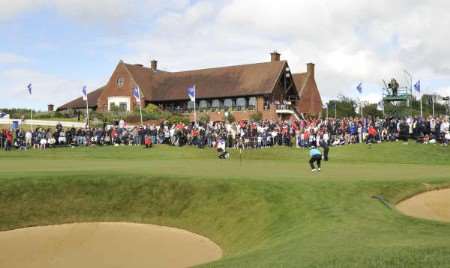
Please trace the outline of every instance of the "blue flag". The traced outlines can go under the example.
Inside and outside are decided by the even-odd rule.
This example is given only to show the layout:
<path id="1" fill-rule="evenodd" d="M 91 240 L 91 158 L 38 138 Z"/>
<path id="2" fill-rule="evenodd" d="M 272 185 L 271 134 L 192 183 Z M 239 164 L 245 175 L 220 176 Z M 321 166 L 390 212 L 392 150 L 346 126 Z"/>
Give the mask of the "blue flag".
<path id="1" fill-rule="evenodd" d="M 30 84 L 32 83 L 28 84 L 27 88 L 30 95 L 32 95 L 32 84 Z"/>
<path id="2" fill-rule="evenodd" d="M 133 96 L 134 96 L 137 103 L 140 103 L 141 99 L 140 94 L 140 90 L 138 86 L 136 86 L 133 90 Z"/>
<path id="3" fill-rule="evenodd" d="M 88 97 L 87 99 L 87 86 L 83 86 L 82 91 L 82 97 L 84 101 L 87 101 Z"/>
<path id="4" fill-rule="evenodd" d="M 419 94 L 421 90 L 421 84 L 419 79 L 415 85 L 414 84 L 414 88 Z"/>
<path id="5" fill-rule="evenodd" d="M 191 101 L 194 102 L 195 102 L 196 94 L 196 88 L 194 84 L 193 86 L 188 88 L 187 90 L 187 94 Z"/>
<path id="6" fill-rule="evenodd" d="M 362 92 L 362 83 L 359 83 L 357 87 L 356 88 L 360 95 Z"/>

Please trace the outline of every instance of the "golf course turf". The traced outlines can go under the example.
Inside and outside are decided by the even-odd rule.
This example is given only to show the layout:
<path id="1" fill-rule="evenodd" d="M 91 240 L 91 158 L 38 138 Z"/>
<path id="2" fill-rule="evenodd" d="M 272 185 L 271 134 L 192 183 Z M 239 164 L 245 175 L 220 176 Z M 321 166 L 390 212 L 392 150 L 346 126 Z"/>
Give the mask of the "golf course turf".
<path id="1" fill-rule="evenodd" d="M 405 216 L 396 210 L 394 204 L 413 195 L 430 189 L 450 187 L 450 149 L 436 145 L 406 144 L 399 143 L 376 144 L 370 148 L 364 145 L 351 145 L 330 149 L 330 162 L 324 162 L 321 173 L 312 173 L 307 162 L 308 154 L 306 150 L 286 147 L 245 151 L 240 162 L 238 151 L 231 151 L 231 160 L 219 160 L 215 151 L 211 149 L 183 148 L 159 146 L 148 150 L 134 147 L 63 148 L 44 151 L 0 152 L 0 230 L 5 231 L 24 227 L 82 222 L 124 222 L 147 223 L 181 228 L 209 238 L 220 246 L 224 255 L 222 259 L 204 266 L 213 267 L 450 267 L 450 224 Z M 381 196 L 388 202 L 384 204 L 372 196 Z"/>

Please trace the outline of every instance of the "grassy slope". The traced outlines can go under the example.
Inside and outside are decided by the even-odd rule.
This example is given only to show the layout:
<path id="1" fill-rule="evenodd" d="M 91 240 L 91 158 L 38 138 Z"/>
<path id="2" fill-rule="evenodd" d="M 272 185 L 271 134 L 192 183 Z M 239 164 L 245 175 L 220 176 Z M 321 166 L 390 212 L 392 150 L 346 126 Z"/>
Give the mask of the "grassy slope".
<path id="1" fill-rule="evenodd" d="M 158 147 L 151 150 L 136 148 L 93 148 L 61 149 L 43 152 L 0 152 L 0 230 L 6 230 L 26 226 L 85 221 L 128 221 L 153 223 L 181 227 L 204 235 L 216 241 L 225 251 L 225 258 L 208 266 L 218 267 L 262 267 L 447 267 L 450 262 L 450 229 L 448 224 L 410 218 L 389 209 L 370 197 L 375 194 L 382 194 L 393 203 L 416 192 L 426 190 L 428 184 L 439 186 L 450 185 L 450 149 L 437 146 L 382 144 L 369 149 L 361 144 L 331 149 L 331 162 L 325 164 L 321 174 L 311 174 L 307 164 L 307 153 L 302 150 L 283 148 L 245 152 L 241 166 L 237 153 L 230 162 L 216 160 L 214 151 L 191 148 Z M 393 159 L 401 164 L 390 164 Z"/>

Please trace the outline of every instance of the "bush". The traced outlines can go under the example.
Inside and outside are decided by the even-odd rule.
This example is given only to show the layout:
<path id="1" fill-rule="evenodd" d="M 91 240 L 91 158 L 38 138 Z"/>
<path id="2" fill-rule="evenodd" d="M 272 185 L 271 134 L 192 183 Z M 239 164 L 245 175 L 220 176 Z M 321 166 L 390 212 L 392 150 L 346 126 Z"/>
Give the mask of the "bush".
<path id="1" fill-rule="evenodd" d="M 167 121 L 172 124 L 180 123 L 189 124 L 190 122 L 189 118 L 188 118 L 185 116 L 178 114 L 173 114 L 167 118 Z"/>
<path id="2" fill-rule="evenodd" d="M 206 113 L 202 113 L 199 118 L 199 122 L 206 124 L 208 124 L 210 122 L 210 118 L 208 114 Z"/>
<path id="3" fill-rule="evenodd" d="M 156 105 L 152 104 L 149 104 L 143 108 L 142 111 L 144 113 L 149 114 L 158 113 L 162 113 L 161 109 Z M 137 107 L 138 110 L 136 111 L 139 111 L 139 108 Z"/>
<path id="4" fill-rule="evenodd" d="M 260 122 L 262 119 L 262 114 L 261 112 L 257 112 L 250 115 L 250 120 L 254 122 Z"/>
<path id="5" fill-rule="evenodd" d="M 228 116 L 226 116 L 224 121 L 231 123 L 235 122 L 236 121 L 234 115 L 230 112 L 228 112 Z"/>

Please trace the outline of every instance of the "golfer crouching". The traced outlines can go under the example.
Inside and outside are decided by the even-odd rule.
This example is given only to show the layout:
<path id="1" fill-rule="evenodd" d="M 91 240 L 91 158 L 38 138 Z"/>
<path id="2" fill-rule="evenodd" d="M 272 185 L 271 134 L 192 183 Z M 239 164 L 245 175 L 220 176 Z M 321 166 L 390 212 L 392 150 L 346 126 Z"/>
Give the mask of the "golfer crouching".
<path id="1" fill-rule="evenodd" d="M 217 145 L 217 150 L 219 154 L 219 159 L 227 159 L 229 158 L 229 154 L 226 150 L 226 143 L 224 139 L 222 138 L 220 138 Z"/>
<path id="2" fill-rule="evenodd" d="M 310 158 L 309 162 L 312 170 L 312 172 L 319 171 L 321 170 L 321 163 L 322 155 L 320 150 L 315 146 L 311 146 L 309 153 L 311 158 Z M 315 161 L 317 164 L 317 170 L 314 164 Z"/>

